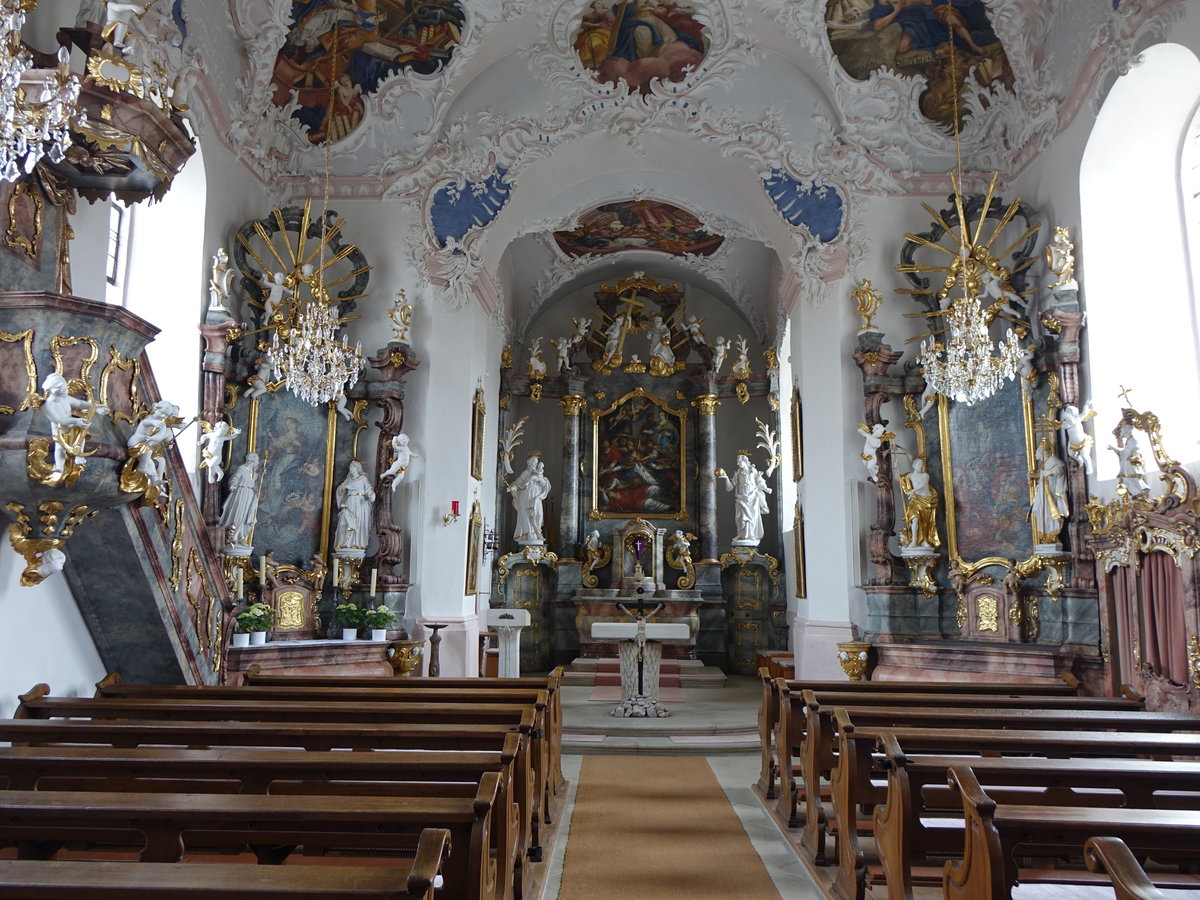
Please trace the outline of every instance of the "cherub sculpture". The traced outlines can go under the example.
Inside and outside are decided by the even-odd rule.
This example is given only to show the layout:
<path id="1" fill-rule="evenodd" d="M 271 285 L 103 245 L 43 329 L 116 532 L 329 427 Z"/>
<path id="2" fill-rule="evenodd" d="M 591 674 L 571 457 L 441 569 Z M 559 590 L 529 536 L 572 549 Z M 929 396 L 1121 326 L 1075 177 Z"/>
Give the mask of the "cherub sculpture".
<path id="1" fill-rule="evenodd" d="M 714 374 L 719 374 L 724 363 L 728 355 L 729 343 L 727 339 L 722 336 L 718 336 L 715 340 L 713 351 L 712 367 Z"/>
<path id="2" fill-rule="evenodd" d="M 396 487 L 403 481 L 413 458 L 420 456 L 410 445 L 409 437 L 402 432 L 395 435 L 390 442 L 394 458 L 389 466 L 381 475 L 381 480 L 391 477 L 391 490 L 395 491 Z"/>
<path id="3" fill-rule="evenodd" d="M 864 449 L 860 455 L 868 472 L 868 480 L 874 483 L 878 481 L 879 463 L 878 454 L 884 443 L 895 438 L 895 433 L 886 430 L 883 424 L 877 423 L 869 428 L 864 422 L 858 426 L 858 430 L 864 435 L 865 439 Z"/>
<path id="4" fill-rule="evenodd" d="M 247 399 L 253 399 L 263 396 L 268 392 L 270 385 L 272 370 L 271 362 L 266 356 L 258 361 L 255 371 L 249 376 L 248 381 L 249 388 L 245 395 Z"/>
<path id="5" fill-rule="evenodd" d="M 68 382 L 61 374 L 52 373 L 43 380 L 42 409 L 50 422 L 54 449 L 54 461 L 52 475 L 61 481 L 69 465 L 76 471 L 81 471 L 87 461 L 84 447 L 89 436 L 89 429 L 93 416 L 98 413 L 102 415 L 108 412 L 107 407 L 72 397 L 68 391 Z"/>
<path id="6" fill-rule="evenodd" d="M 1064 405 L 1061 414 L 1061 423 L 1066 432 L 1068 456 L 1084 469 L 1085 473 L 1090 475 L 1093 471 L 1090 451 L 1095 439 L 1084 430 L 1084 423 L 1097 414 L 1088 400 L 1082 412 L 1073 404 Z"/>
<path id="7" fill-rule="evenodd" d="M 552 338 L 551 343 L 554 347 L 556 351 L 557 363 L 557 367 L 560 372 L 565 373 L 570 370 L 570 354 L 573 347 L 573 340 L 571 336 L 563 336 L 565 337 Z"/>
<path id="8" fill-rule="evenodd" d="M 231 426 L 227 420 L 221 420 L 214 424 L 201 420 L 201 427 L 203 432 L 198 442 L 202 457 L 199 467 L 208 470 L 207 482 L 213 484 L 224 478 L 223 457 L 225 446 L 241 433 L 240 429 Z"/>

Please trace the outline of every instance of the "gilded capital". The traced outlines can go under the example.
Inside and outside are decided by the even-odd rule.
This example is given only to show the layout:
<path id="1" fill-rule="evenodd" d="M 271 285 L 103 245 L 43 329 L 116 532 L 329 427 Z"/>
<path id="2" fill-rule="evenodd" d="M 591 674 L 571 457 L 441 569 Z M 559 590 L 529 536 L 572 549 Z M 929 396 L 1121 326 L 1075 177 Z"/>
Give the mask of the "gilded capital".
<path id="1" fill-rule="evenodd" d="M 693 399 L 692 403 L 699 411 L 701 415 L 714 415 L 717 407 L 721 402 L 716 394 L 705 394 L 700 395 Z"/>
<path id="2" fill-rule="evenodd" d="M 578 416 L 586 406 L 586 398 L 582 396 L 569 394 L 561 397 L 559 401 L 563 408 L 565 416 Z"/>

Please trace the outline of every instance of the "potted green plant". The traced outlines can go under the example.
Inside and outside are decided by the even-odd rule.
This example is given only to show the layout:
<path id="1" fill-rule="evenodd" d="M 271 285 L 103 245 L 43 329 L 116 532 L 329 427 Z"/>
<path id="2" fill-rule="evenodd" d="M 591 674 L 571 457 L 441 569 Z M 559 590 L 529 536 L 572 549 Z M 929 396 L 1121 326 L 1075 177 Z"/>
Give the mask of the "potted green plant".
<path id="1" fill-rule="evenodd" d="M 234 646 L 260 645 L 265 643 L 267 630 L 276 623 L 276 617 L 275 610 L 269 605 L 261 601 L 255 601 L 234 615 L 238 630 L 234 637 Z"/>
<path id="2" fill-rule="evenodd" d="M 364 611 L 356 604 L 347 602 L 336 605 L 333 612 L 333 624 L 342 626 L 342 639 L 348 641 L 357 640 L 358 630 L 364 625 Z"/>
<path id="3" fill-rule="evenodd" d="M 363 614 L 365 626 L 371 629 L 371 641 L 385 641 L 387 628 L 395 619 L 395 613 L 382 603 L 375 607 L 365 610 Z"/>

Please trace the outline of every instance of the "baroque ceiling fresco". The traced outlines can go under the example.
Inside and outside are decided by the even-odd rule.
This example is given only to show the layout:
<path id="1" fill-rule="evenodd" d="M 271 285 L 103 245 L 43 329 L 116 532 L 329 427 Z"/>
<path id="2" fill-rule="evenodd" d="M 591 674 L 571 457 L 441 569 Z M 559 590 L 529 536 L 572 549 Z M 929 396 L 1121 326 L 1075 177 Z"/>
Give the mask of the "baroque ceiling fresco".
<path id="1" fill-rule="evenodd" d="M 184 41 L 169 14 L 152 6 L 139 25 L 169 47 L 182 45 L 175 67 L 192 73 L 199 133 L 223 143 L 280 204 L 320 194 L 329 149 L 331 198 L 393 200 L 398 247 L 424 285 L 450 307 L 479 301 L 500 328 L 520 330 L 563 293 L 612 275 L 616 264 L 701 287 L 740 310 L 756 332 L 775 333 L 796 302 L 816 302 L 865 256 L 865 221 L 874 198 L 945 195 L 954 159 L 953 116 L 958 105 L 964 166 L 1012 182 L 1154 40 L 1183 14 L 1184 1 L 1038 0 L 252 0 L 214 4 L 185 0 L 189 34 Z M 671 209 L 666 227 L 646 211 Z"/>

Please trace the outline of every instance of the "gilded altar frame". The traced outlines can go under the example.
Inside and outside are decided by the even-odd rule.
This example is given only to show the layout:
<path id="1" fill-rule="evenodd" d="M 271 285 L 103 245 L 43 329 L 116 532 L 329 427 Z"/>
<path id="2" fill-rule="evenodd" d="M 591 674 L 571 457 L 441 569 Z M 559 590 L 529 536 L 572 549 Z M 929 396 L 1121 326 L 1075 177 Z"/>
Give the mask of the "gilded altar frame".
<path id="1" fill-rule="evenodd" d="M 942 474 L 945 497 L 944 507 L 947 538 L 947 549 L 952 571 L 957 569 L 966 579 L 988 566 L 997 566 L 1024 574 L 1034 574 L 1042 568 L 1042 557 L 1031 550 L 1029 557 L 1019 562 L 1004 556 L 991 555 L 972 560 L 964 559 L 960 553 L 960 543 L 956 510 L 954 464 L 949 402 L 943 394 L 938 396 L 938 417 Z M 1020 391 L 1020 403 L 1022 414 L 1022 432 L 1025 455 L 1025 467 L 1021 475 L 1024 501 L 1023 508 L 1027 520 L 1033 497 L 1032 478 L 1035 470 L 1034 417 L 1031 391 Z M 1037 544 L 1034 523 L 1028 522 L 1031 548 Z"/>
<path id="2" fill-rule="evenodd" d="M 682 521 L 688 520 L 686 479 L 688 407 L 673 409 L 658 397 L 639 387 L 621 397 L 605 410 L 592 409 L 591 496 L 591 508 L 587 517 L 591 520 L 615 518 L 620 519 L 668 519 Z M 602 420 L 614 414 L 629 401 L 643 398 L 656 406 L 673 419 L 678 430 L 679 442 L 676 460 L 678 475 L 678 506 L 675 512 L 650 512 L 642 510 L 627 510 L 601 509 L 599 500 L 600 462 L 600 447 Z"/>

